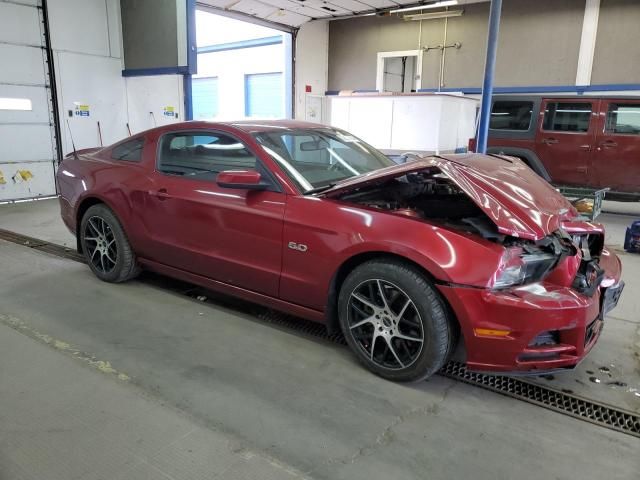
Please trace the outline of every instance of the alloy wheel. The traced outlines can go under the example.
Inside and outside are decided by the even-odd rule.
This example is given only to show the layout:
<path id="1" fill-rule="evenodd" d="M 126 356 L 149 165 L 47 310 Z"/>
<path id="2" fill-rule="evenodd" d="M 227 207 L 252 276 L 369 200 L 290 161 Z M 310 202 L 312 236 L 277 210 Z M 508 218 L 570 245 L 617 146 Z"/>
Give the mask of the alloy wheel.
<path id="1" fill-rule="evenodd" d="M 380 279 L 370 279 L 359 284 L 351 293 L 348 305 L 348 323 L 351 335 L 365 355 L 378 366 L 388 369 L 403 369 L 413 364 L 420 355 L 424 345 L 424 332 L 420 315 L 413 301 L 405 292 L 393 283 Z"/>
<path id="2" fill-rule="evenodd" d="M 111 272 L 115 269 L 118 256 L 117 244 L 113 230 L 105 220 L 98 216 L 91 216 L 86 223 L 84 233 L 85 247 L 89 260 L 95 269 L 102 273 L 107 274 Z"/>

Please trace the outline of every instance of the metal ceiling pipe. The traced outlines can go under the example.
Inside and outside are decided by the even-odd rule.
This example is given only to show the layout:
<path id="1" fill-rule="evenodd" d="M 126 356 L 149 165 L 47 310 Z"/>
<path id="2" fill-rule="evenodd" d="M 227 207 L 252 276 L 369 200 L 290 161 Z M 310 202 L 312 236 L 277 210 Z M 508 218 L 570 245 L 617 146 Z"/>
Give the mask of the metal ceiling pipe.
<path id="1" fill-rule="evenodd" d="M 490 8 L 486 58 L 485 65 L 485 71 L 482 92 L 482 99 L 481 103 L 479 125 L 477 135 L 477 143 L 476 152 L 481 153 L 486 153 L 493 91 L 495 66 L 499 34 L 499 28 L 502 5 L 502 0 L 492 0 Z"/>

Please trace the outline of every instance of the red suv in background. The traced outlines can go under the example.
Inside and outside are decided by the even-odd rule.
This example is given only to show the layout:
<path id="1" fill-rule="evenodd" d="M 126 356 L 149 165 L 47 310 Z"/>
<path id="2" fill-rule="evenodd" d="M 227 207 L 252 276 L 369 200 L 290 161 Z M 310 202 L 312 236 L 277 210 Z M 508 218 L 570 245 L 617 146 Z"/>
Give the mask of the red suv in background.
<path id="1" fill-rule="evenodd" d="M 537 96 L 510 96 L 496 95 L 493 99 L 488 146 L 488 153 L 502 153 L 522 158 L 538 175 L 555 184 L 596 188 L 611 188 L 608 198 L 640 200 L 640 97 L 602 97 L 580 96 L 545 97 Z M 474 140 L 469 145 L 475 151 Z"/>

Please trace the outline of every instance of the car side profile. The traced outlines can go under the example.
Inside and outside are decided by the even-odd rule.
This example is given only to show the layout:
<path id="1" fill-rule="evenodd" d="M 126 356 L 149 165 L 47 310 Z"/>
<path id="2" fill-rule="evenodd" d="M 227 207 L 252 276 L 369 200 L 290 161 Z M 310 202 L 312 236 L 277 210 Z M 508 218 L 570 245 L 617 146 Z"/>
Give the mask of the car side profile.
<path id="1" fill-rule="evenodd" d="M 546 180 L 558 185 L 585 187 L 597 189 L 610 188 L 607 197 L 622 200 L 640 200 L 640 97 L 559 96 L 497 95 L 493 98 L 487 151 L 519 157 Z M 473 151 L 475 140 L 470 145 Z"/>
<path id="2" fill-rule="evenodd" d="M 357 358 L 372 371 L 389 380 L 416 381 L 437 372 L 460 344 L 469 369 L 497 372 L 539 373 L 574 367 L 591 349 L 601 333 L 606 313 L 616 305 L 623 287 L 619 258 L 605 247 L 603 226 L 581 220 L 569 202 L 520 160 L 507 156 L 470 154 L 425 157 L 399 165 L 349 133 L 330 127 L 294 121 L 245 122 L 229 123 L 187 122 L 150 129 L 105 148 L 83 150 L 67 155 L 57 171 L 62 219 L 77 238 L 77 246 L 98 278 L 108 282 L 125 282 L 144 269 L 168 275 L 341 330 Z"/>

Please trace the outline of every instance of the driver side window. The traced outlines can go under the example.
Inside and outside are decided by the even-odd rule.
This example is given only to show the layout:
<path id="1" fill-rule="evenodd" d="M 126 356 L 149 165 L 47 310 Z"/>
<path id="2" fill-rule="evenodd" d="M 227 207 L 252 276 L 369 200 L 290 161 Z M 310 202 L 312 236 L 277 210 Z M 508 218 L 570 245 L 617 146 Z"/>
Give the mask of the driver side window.
<path id="1" fill-rule="evenodd" d="M 232 170 L 248 170 L 256 168 L 256 157 L 247 149 L 245 145 L 227 134 L 208 132 L 178 132 L 165 134 L 159 141 L 157 168 L 160 172 L 171 175 L 186 176 L 216 174 L 223 171 Z"/>

